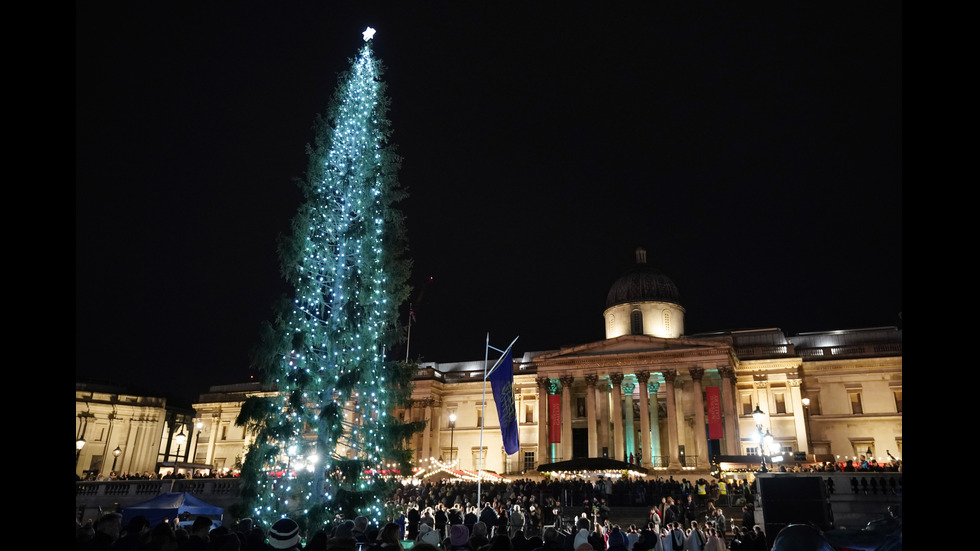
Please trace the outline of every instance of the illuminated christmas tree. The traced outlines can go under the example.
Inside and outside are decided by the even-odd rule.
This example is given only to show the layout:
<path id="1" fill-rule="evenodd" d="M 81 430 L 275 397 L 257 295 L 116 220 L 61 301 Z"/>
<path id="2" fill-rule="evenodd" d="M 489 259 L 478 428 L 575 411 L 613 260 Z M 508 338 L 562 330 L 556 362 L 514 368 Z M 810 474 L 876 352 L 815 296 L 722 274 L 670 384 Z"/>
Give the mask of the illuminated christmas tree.
<path id="1" fill-rule="evenodd" d="M 422 427 L 394 419 L 394 409 L 410 398 L 412 367 L 405 362 L 387 361 L 386 354 L 400 337 L 397 308 L 407 298 L 410 263 L 403 255 L 407 249 L 402 215 L 393 205 L 403 197 L 396 175 L 400 160 L 389 141 L 388 103 L 380 77 L 382 69 L 371 50 L 372 28 L 364 32 L 365 43 L 348 72 L 342 75 L 326 117 L 318 117 L 314 144 L 309 147 L 310 164 L 302 185 L 305 199 L 293 221 L 292 235 L 279 244 L 283 273 L 295 293 L 278 309 L 274 321 L 266 326 L 255 365 L 277 391 L 273 396 L 249 398 L 237 422 L 256 434 L 243 463 L 239 514 L 257 519 L 267 527 L 286 515 L 296 521 L 307 534 L 319 529 L 338 514 L 350 519 L 360 516 L 383 522 L 385 498 L 390 496 L 399 472 L 409 473 L 411 452 L 404 447 L 407 438 Z"/>

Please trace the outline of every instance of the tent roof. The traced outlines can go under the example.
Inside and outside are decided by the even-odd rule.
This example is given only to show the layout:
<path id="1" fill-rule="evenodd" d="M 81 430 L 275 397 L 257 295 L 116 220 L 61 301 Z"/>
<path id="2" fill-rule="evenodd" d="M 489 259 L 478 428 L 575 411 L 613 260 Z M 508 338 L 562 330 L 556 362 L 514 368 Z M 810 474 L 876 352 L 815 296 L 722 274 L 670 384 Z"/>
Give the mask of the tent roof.
<path id="1" fill-rule="evenodd" d="M 186 492 L 167 492 L 159 495 L 146 501 L 125 507 L 123 511 L 123 521 L 124 525 L 135 516 L 142 515 L 151 521 L 151 525 L 155 525 L 165 518 L 174 518 L 183 513 L 202 516 L 222 515 L 225 510 L 221 507 L 212 505 Z"/>
<path id="2" fill-rule="evenodd" d="M 643 474 L 648 474 L 648 470 L 638 465 L 633 464 L 608 458 L 579 458 L 570 460 L 551 463 L 538 466 L 537 470 L 540 472 L 570 472 L 593 471 L 620 471 L 625 470 L 637 472 Z"/>

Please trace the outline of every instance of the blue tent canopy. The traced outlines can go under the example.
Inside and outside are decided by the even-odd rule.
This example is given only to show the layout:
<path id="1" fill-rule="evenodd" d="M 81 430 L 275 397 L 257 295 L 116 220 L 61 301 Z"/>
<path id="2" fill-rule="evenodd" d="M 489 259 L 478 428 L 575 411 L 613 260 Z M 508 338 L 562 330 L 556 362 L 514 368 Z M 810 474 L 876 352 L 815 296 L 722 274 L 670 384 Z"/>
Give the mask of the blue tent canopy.
<path id="1" fill-rule="evenodd" d="M 160 523 L 165 519 L 173 519 L 186 512 L 193 516 L 207 516 L 218 521 L 215 525 L 220 525 L 220 521 L 224 508 L 209 504 L 185 492 L 171 492 L 161 494 L 147 501 L 125 507 L 122 512 L 123 517 L 122 521 L 124 526 L 133 518 L 140 515 L 144 516 L 150 521 L 150 525 L 154 526 Z"/>

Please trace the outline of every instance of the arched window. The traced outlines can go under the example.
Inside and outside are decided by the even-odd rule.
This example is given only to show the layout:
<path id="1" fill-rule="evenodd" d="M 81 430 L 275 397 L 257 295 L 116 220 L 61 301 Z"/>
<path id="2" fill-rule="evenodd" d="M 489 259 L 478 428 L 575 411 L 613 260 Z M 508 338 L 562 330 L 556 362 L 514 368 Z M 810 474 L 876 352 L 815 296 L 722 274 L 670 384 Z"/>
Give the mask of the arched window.
<path id="1" fill-rule="evenodd" d="M 643 325 L 642 312 L 638 310 L 633 310 L 631 313 L 631 335 L 643 335 Z"/>

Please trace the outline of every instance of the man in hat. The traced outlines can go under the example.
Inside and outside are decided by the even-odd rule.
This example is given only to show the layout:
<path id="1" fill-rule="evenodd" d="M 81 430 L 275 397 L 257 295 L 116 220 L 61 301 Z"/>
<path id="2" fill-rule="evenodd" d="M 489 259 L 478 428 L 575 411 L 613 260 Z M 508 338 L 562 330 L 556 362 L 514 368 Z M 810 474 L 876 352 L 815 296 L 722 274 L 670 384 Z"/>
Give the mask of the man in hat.
<path id="1" fill-rule="evenodd" d="M 472 551 L 469 546 L 470 533 L 468 528 L 463 524 L 452 524 L 449 530 L 450 547 L 449 551 Z"/>
<path id="2" fill-rule="evenodd" d="M 301 537 L 299 534 L 299 527 L 297 523 L 291 519 L 287 518 L 282 518 L 274 524 L 269 531 L 269 545 L 272 549 L 283 550 L 293 550 L 302 549 L 301 544 Z"/>

